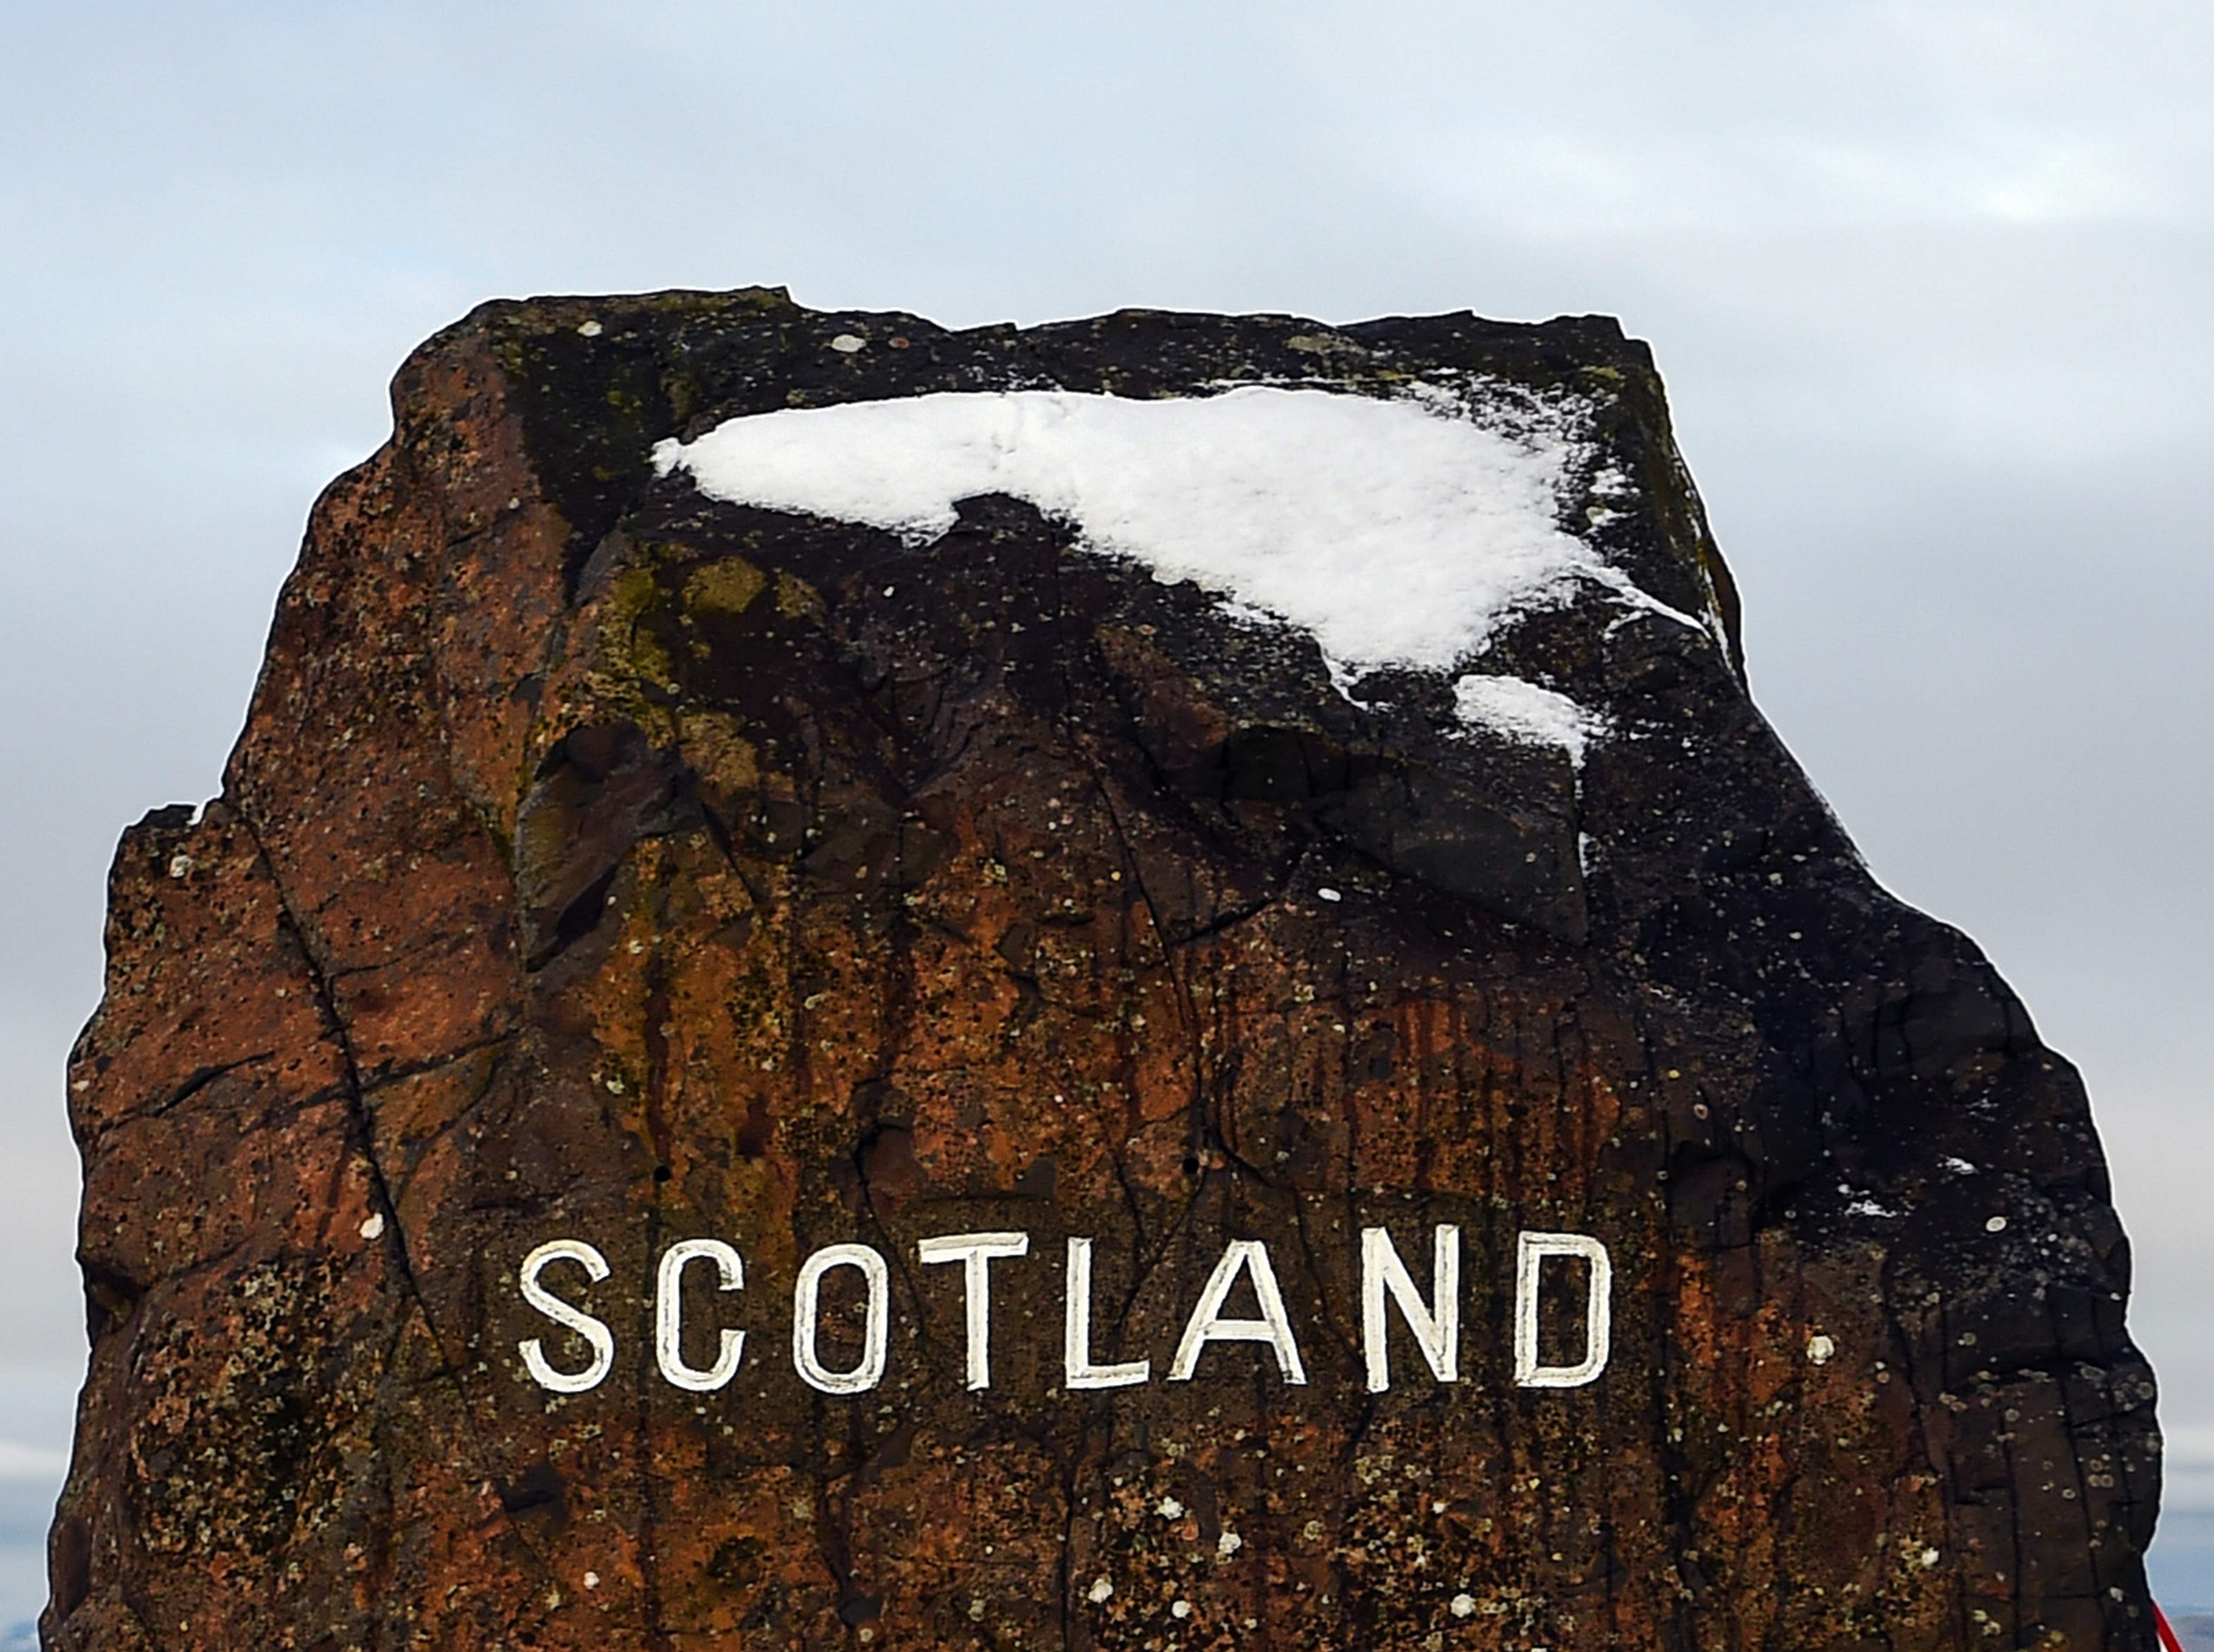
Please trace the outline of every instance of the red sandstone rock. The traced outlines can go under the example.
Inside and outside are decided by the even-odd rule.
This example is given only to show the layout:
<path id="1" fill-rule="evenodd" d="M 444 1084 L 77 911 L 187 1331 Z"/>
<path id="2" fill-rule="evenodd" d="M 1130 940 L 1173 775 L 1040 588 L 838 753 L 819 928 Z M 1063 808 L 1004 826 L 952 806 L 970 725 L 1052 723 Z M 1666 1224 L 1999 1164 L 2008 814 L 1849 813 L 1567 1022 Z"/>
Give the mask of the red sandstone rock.
<path id="1" fill-rule="evenodd" d="M 2128 1262 L 2080 1085 L 1970 943 L 1880 890 L 1744 693 L 1731 586 L 1675 455 L 1647 353 L 1605 321 L 1312 323 L 1144 315 L 951 334 L 909 316 L 820 315 L 756 291 L 489 305 L 418 352 L 397 382 L 394 440 L 319 503 L 221 798 L 131 829 L 113 872 L 107 993 L 70 1066 L 94 1349 L 43 1631 L 53 1648 L 1243 1647 L 1404 1649 L 2151 1648 L 2141 1562 L 2158 1490 L 2150 1375 L 2122 1328 Z M 1209 595 L 1092 553 L 1029 505 L 982 498 L 937 542 L 711 501 L 648 463 L 652 443 L 751 411 L 1020 384 L 1155 397 L 1326 375 L 1355 394 L 1477 378 L 1581 400 L 1630 497 L 1587 537 L 1642 588 L 1713 627 L 1630 623 L 1596 599 L 1524 617 L 1486 661 L 1565 688 L 1624 730 L 1586 761 L 1454 728 L 1445 679 L 1400 672 L 1341 694 L 1303 633 L 1230 621 Z M 1606 1367 L 1573 1388 L 1517 1382 L 1516 1245 L 1524 1233 L 1591 1235 L 1612 1269 Z M 885 1260 L 886 1369 L 865 1392 L 821 1392 L 794 1368 L 793 1288 L 810 1255 L 843 1244 Z M 1370 1392 L 1361 1230 L 1381 1227 L 1427 1302 L 1440 1225 L 1459 1229 L 1458 1380 L 1440 1382 L 1392 1297 L 1388 1391 Z M 1207 1342 L 1185 1382 L 1170 1367 L 1227 1245 L 1263 1245 L 1305 1381 L 1265 1342 Z M 678 1387 L 655 1360 L 655 1270 L 672 1244 L 708 1238 L 736 1248 L 744 1286 L 720 1292 L 712 1257 L 684 1271 L 679 1368 L 713 1366 L 725 1327 L 747 1338 L 725 1386 Z M 530 1375 L 584 1370 L 593 1350 L 523 1300 L 525 1257 L 565 1238 L 595 1248 L 609 1276 L 556 1260 L 541 1282 L 613 1337 L 605 1380 L 558 1394 Z M 925 1260 L 926 1239 L 1020 1233 L 1028 1250 L 990 1263 L 989 1386 L 975 1387 L 963 1265 Z M 1589 1269 L 1550 1264 L 1536 1357 L 1571 1366 L 1584 1354 Z M 1147 1380 L 1070 1390 L 1069 1240 L 1092 1240 L 1088 1360 Z M 856 1268 L 823 1276 L 820 1364 L 866 1364 Z M 1260 1314 L 1249 1268 L 1222 1312 Z"/>

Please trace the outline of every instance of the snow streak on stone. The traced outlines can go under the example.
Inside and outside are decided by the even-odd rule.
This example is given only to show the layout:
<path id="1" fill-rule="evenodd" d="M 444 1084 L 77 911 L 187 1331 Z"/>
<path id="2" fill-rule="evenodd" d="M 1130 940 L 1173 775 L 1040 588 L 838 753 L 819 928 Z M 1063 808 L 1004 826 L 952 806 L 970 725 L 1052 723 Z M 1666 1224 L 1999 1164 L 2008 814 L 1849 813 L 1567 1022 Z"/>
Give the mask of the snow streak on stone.
<path id="1" fill-rule="evenodd" d="M 1060 391 L 946 393 L 731 419 L 688 444 L 666 440 L 655 451 L 660 472 L 688 468 L 703 493 L 725 500 L 864 523 L 927 543 L 954 524 L 956 501 L 993 492 L 1018 497 L 1075 527 L 1090 549 L 1139 560 L 1165 581 L 1186 579 L 1311 631 L 1330 656 L 1360 670 L 1389 664 L 1443 670 L 1481 650 L 1506 612 L 1565 599 L 1580 578 L 1616 584 L 1594 552 L 1557 526 L 1558 499 L 1576 448 L 1566 437 L 1522 443 L 1440 410 L 1440 398 L 1390 401 L 1315 389 L 1249 386 L 1210 397 L 1141 401 Z"/>
<path id="2" fill-rule="evenodd" d="M 1623 604 L 1697 624 L 1651 597 L 1559 523 L 1562 499 L 1585 452 L 1566 419 L 1508 434 L 1483 426 L 1451 394 L 1428 385 L 1396 401 L 1307 387 L 1244 386 L 1212 396 L 1144 401 L 1064 391 L 953 392 L 736 417 L 688 444 L 664 440 L 654 455 L 661 474 L 685 468 L 705 494 L 726 501 L 865 523 L 926 544 L 954 525 L 958 500 L 992 493 L 1014 496 L 1073 526 L 1087 549 L 1140 562 L 1165 582 L 1190 580 L 1222 597 L 1241 618 L 1286 621 L 1313 634 L 1342 685 L 1383 666 L 1449 670 L 1482 653 L 1508 616 L 1570 602 L 1581 586 L 1595 584 Z M 1603 725 L 1562 695 L 1512 678 L 1463 678 L 1459 713 L 1511 737 L 1559 746 L 1577 761 Z"/>
<path id="3" fill-rule="evenodd" d="M 1515 676 L 1468 674 L 1455 682 L 1456 709 L 1461 719 L 1523 743 L 1549 745 L 1562 750 L 1580 769 L 1592 739 L 1606 732 L 1605 720 L 1565 695 Z"/>

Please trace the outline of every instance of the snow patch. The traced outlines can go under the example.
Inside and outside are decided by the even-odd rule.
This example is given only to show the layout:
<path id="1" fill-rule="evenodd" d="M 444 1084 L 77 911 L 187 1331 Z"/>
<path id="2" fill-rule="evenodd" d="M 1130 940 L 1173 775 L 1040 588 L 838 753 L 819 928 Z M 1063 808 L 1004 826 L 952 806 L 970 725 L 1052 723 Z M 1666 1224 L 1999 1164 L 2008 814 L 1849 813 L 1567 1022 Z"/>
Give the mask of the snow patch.
<path id="1" fill-rule="evenodd" d="M 1904 1213 L 1886 1207 L 1868 1192 L 1856 1189 L 1848 1183 L 1841 1183 L 1838 1184 L 1838 1192 L 1848 1200 L 1844 1213 L 1850 1216 L 1895 1219 Z"/>
<path id="2" fill-rule="evenodd" d="M 1010 494 L 1073 526 L 1087 549 L 1139 562 L 1165 583 L 1190 580 L 1225 600 L 1238 619 L 1270 617 L 1312 633 L 1341 687 L 1386 665 L 1446 671 L 1481 653 L 1510 615 L 1565 604 L 1592 584 L 1628 607 L 1698 628 L 1698 621 L 1657 602 L 1559 524 L 1560 510 L 1587 452 L 1573 408 L 1516 420 L 1514 431 L 1488 428 L 1452 390 L 1421 385 L 1396 401 L 1316 388 L 1248 385 L 1207 396 L 1143 401 L 1058 390 L 956 392 L 738 416 L 687 444 L 670 438 L 654 450 L 659 474 L 686 469 L 704 494 L 730 502 L 869 524 L 923 545 L 953 527 L 957 501 L 988 493 Z M 1595 731 L 1587 718 L 1536 709 L 1542 690 L 1524 684 L 1512 726 L 1524 737 L 1581 749 Z M 1488 723 L 1515 690 L 1478 689 Z"/>
<path id="3" fill-rule="evenodd" d="M 1851 1216 L 1888 1219 L 1897 1218 L 1904 1213 L 1889 1208 L 1871 1197 L 1862 1197 L 1852 1202 L 1845 1207 L 1845 1214 Z"/>
<path id="4" fill-rule="evenodd" d="M 1606 721 L 1567 696 L 1515 676 L 1471 674 L 1459 678 L 1454 685 L 1456 712 L 1464 723 L 1481 726 L 1519 743 L 1556 747 L 1565 752 L 1573 764 L 1581 769 L 1590 742 L 1608 731 Z"/>

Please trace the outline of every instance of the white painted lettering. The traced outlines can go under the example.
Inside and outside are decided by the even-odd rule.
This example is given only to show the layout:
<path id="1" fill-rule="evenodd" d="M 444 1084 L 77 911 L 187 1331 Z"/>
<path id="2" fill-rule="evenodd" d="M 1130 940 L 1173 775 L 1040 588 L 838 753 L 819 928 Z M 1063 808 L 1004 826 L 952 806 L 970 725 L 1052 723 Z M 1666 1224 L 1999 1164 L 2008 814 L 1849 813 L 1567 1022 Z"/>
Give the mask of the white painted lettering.
<path id="1" fill-rule="evenodd" d="M 1169 1380 L 1190 1381 L 1205 1344 L 1216 1341 L 1254 1341 L 1271 1343 L 1285 1381 L 1301 1386 L 1307 1381 L 1264 1243 L 1245 1239 L 1229 1244 L 1192 1311 L 1172 1361 Z M 1251 1274 L 1260 1312 L 1258 1319 L 1225 1319 L 1220 1313 L 1241 1271 Z"/>
<path id="2" fill-rule="evenodd" d="M 1439 1382 L 1453 1383 L 1459 1377 L 1460 1228 L 1441 1223 L 1434 1228 L 1432 1305 L 1425 1306 L 1386 1229 L 1379 1227 L 1362 1229 L 1362 1325 L 1367 1391 L 1380 1393 L 1390 1388 L 1386 1294 L 1396 1301 L 1423 1356 Z"/>
<path id="3" fill-rule="evenodd" d="M 1597 1381 L 1611 1363 L 1612 1270 L 1608 1248 L 1592 1235 L 1529 1230 L 1516 1234 L 1511 1325 L 1511 1381 L 1522 1388 L 1573 1389 Z M 826 1394 L 856 1395 L 880 1388 L 889 1371 L 891 1277 L 886 1255 L 864 1243 L 831 1244 L 805 1258 L 792 1287 L 792 1361 L 806 1385 Z M 1386 1227 L 1360 1228 L 1360 1312 L 1362 1364 L 1367 1392 L 1390 1390 L 1394 1312 L 1437 1383 L 1460 1382 L 1464 1230 L 1457 1224 L 1434 1225 L 1429 1281 L 1420 1285 Z M 609 1322 L 585 1308 L 592 1295 L 559 1296 L 544 1276 L 578 1285 L 554 1264 L 572 1263 L 590 1287 L 610 1279 L 610 1263 L 600 1250 L 579 1238 L 542 1243 L 522 1259 L 516 1279 L 521 1300 L 556 1330 L 517 1343 L 527 1380 L 554 1394 L 578 1395 L 601 1386 L 614 1370 L 618 1341 Z M 1191 1382 L 1210 1343 L 1266 1343 L 1286 1383 L 1303 1386 L 1309 1380 L 1268 1245 L 1254 1239 L 1227 1243 L 1190 1309 L 1165 1370 L 1168 1381 Z M 743 1316 L 733 1303 L 718 1313 L 690 1269 L 697 1262 L 712 1265 L 716 1294 L 745 1289 L 745 1265 L 737 1247 L 719 1239 L 675 1240 L 658 1257 L 652 1284 L 654 1365 L 676 1389 L 702 1394 L 728 1389 L 740 1370 L 749 1332 L 727 1325 L 716 1329 L 713 1359 L 698 1367 L 687 1361 L 710 1341 L 696 1321 L 686 1343 L 686 1281 L 693 1282 L 692 1304 L 710 1321 Z M 965 1388 L 976 1392 L 993 1387 L 993 1263 L 1030 1256 L 1032 1235 L 1017 1230 L 927 1236 L 916 1243 L 921 1264 L 962 1264 Z M 1121 1389 L 1153 1381 L 1152 1358 L 1094 1361 L 1095 1239 L 1067 1238 L 1061 1387 L 1069 1392 Z M 824 1281 L 841 1267 L 860 1272 L 859 1354 L 848 1369 L 832 1369 L 823 1355 Z M 851 1291 L 835 1294 L 833 1359 L 845 1359 Z M 1583 1276 L 1582 1336 L 1546 1329 L 1574 1318 L 1576 1282 L 1562 1279 L 1562 1262 Z M 1109 1355 L 1132 1331 L 1110 1300 Z M 1254 1310 L 1226 1312 L 1250 1278 Z M 1553 1335 L 1565 1343 L 1562 1363 L 1547 1363 Z M 580 1346 L 590 1354 L 582 1369 L 568 1370 Z"/>
<path id="4" fill-rule="evenodd" d="M 582 1371 L 566 1374 L 550 1365 L 539 1338 L 528 1338 L 518 1344 L 527 1371 L 540 1386 L 556 1393 L 580 1393 L 596 1386 L 611 1371 L 615 1355 L 615 1338 L 606 1324 L 549 1293 L 539 1281 L 547 1264 L 556 1260 L 572 1260 L 582 1265 L 590 1282 L 597 1283 L 609 1276 L 609 1265 L 598 1250 L 578 1239 L 555 1239 L 539 1245 L 526 1256 L 518 1272 L 518 1284 L 523 1299 L 540 1313 L 582 1337 L 594 1351 L 590 1362 Z"/>
<path id="5" fill-rule="evenodd" d="M 988 1267 L 992 1259 L 1027 1255 L 1030 1235 L 1017 1232 L 993 1232 L 925 1238 L 918 1245 L 919 1259 L 925 1263 L 962 1263 L 964 1275 L 966 1344 L 965 1380 L 968 1390 L 977 1391 L 990 1387 L 989 1352 L 990 1302 Z"/>
<path id="6" fill-rule="evenodd" d="M 1106 1389 L 1145 1383 L 1150 1380 L 1150 1359 L 1095 1366 L 1091 1359 L 1092 1239 L 1072 1237 L 1067 1239 L 1064 1351 L 1064 1386 L 1070 1391 Z"/>
<path id="7" fill-rule="evenodd" d="M 867 1245 L 849 1243 L 829 1245 L 811 1255 L 801 1268 L 795 1285 L 792 1355 L 798 1373 L 811 1387 L 830 1394 L 865 1392 L 881 1380 L 886 1364 L 889 1341 L 890 1286 L 888 1265 L 880 1253 Z M 841 1266 L 855 1267 L 863 1274 L 867 1293 L 865 1313 L 864 1350 L 859 1362 L 849 1372 L 835 1372 L 823 1366 L 816 1351 L 821 1280 L 829 1270 Z"/>
<path id="8" fill-rule="evenodd" d="M 713 1261 L 718 1271 L 718 1290 L 732 1293 L 743 1288 L 743 1266 L 737 1251 L 726 1243 L 713 1239 L 691 1239 L 672 1245 L 660 1260 L 657 1280 L 655 1321 L 656 1355 L 661 1374 L 676 1387 L 693 1392 L 712 1392 L 726 1385 L 738 1368 L 744 1339 L 743 1331 L 722 1329 L 718 1353 L 713 1366 L 704 1370 L 687 1365 L 682 1354 L 682 1280 L 685 1266 L 695 1260 Z"/>
<path id="9" fill-rule="evenodd" d="M 1610 1352 L 1612 1269 L 1608 1253 L 1599 1240 L 1587 1235 L 1524 1231 L 1518 1237 L 1513 1355 L 1515 1383 L 1520 1386 L 1566 1388 L 1583 1386 L 1595 1380 L 1605 1368 Z M 1541 1263 L 1547 1256 L 1583 1258 L 1588 1269 L 1584 1358 L 1575 1365 L 1547 1365 L 1539 1363 L 1538 1318 Z"/>

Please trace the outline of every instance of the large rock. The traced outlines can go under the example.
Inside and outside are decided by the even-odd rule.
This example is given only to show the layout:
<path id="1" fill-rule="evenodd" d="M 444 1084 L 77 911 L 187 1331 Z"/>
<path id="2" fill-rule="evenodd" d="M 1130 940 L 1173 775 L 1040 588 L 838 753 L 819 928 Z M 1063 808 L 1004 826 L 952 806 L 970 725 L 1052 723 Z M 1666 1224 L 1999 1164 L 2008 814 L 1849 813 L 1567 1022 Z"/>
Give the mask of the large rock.
<path id="1" fill-rule="evenodd" d="M 1474 1649 L 2151 1648 L 2143 1566 L 2159 1484 L 2151 1376 L 2123 1328 L 2128 1260 L 2081 1085 L 1970 941 L 1881 890 L 1746 693 L 1732 588 L 1673 445 L 1648 352 L 1598 318 L 1515 327 L 1452 316 L 1357 325 L 1147 314 L 952 333 L 908 315 L 814 313 L 759 291 L 488 305 L 419 350 L 397 380 L 394 439 L 320 502 L 219 800 L 155 812 L 124 836 L 112 880 L 107 994 L 70 1067 L 93 1351 L 43 1628 L 53 1648 L 1266 1647 Z M 1263 382 L 1247 404 L 1422 419 L 1543 470 L 1546 544 L 1581 556 L 1427 652 L 1327 647 L 1335 621 L 1177 571 L 1028 482 L 963 499 L 951 526 L 751 504 L 697 440 L 737 416 L 940 393 L 1061 390 L 1086 418 Z M 867 483 L 892 427 L 868 414 L 830 440 Z M 1388 558 L 1342 590 L 1348 615 L 1409 599 Z M 657 1354 L 657 1277 L 676 1243 L 729 1245 L 675 1261 L 674 1343 Z M 930 1259 L 926 1239 L 1022 1235 L 1025 1254 Z M 795 1294 L 809 1257 L 818 1301 L 794 1351 Z M 863 1304 L 880 1258 L 881 1376 Z M 1213 425 L 1177 461 L 1206 483 Z"/>

